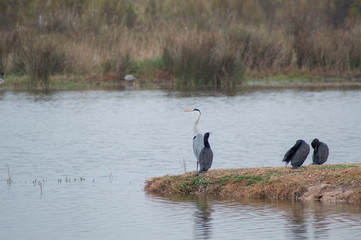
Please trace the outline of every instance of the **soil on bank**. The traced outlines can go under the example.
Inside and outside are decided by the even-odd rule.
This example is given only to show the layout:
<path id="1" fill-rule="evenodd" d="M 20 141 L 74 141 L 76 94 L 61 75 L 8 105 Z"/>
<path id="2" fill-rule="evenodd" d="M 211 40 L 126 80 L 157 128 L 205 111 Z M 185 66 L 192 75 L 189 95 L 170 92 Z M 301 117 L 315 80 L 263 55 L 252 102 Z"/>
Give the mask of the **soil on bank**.
<path id="1" fill-rule="evenodd" d="M 361 163 L 356 164 L 341 164 L 316 166 L 312 165 L 294 169 L 287 167 L 264 167 L 237 169 L 227 169 L 211 170 L 198 176 L 194 176 L 196 172 L 191 172 L 179 175 L 168 175 L 160 177 L 154 177 L 146 181 L 145 192 L 149 193 L 170 194 L 192 194 L 199 195 L 206 194 L 210 195 L 257 198 L 282 199 L 290 199 L 313 200 L 335 202 L 350 202 L 361 203 Z"/>

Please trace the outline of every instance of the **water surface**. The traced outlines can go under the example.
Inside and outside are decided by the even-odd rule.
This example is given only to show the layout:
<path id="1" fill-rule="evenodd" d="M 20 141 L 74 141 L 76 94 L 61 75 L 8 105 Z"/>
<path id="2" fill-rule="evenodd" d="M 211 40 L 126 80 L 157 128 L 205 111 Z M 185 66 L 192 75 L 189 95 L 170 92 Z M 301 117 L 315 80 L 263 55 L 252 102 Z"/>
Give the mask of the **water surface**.
<path id="1" fill-rule="evenodd" d="M 281 161 L 285 152 L 300 138 L 309 143 L 316 137 L 328 144 L 330 149 L 329 164 L 360 162 L 361 120 L 361 90 L 302 91 L 295 89 L 289 90 L 250 91 L 232 95 L 209 93 L 186 94 L 178 92 L 156 91 L 96 91 L 34 92 L 0 91 L 0 231 L 4 239 L 241 239 L 305 239 L 309 238 L 328 239 L 356 239 L 361 233 L 361 210 L 359 205 L 247 200 L 198 198 L 176 196 L 172 198 L 146 195 L 143 190 L 145 180 L 150 177 L 184 172 L 183 160 L 187 171 L 194 171 L 196 166 L 192 148 L 193 126 L 195 115 L 182 112 L 186 109 L 199 108 L 202 112 L 199 128 L 201 132 L 212 131 L 210 143 L 214 153 L 214 163 L 212 168 L 237 168 L 263 166 L 282 166 Z M 311 153 L 304 164 L 311 164 Z M 7 181 L 11 176 L 11 184 Z"/>

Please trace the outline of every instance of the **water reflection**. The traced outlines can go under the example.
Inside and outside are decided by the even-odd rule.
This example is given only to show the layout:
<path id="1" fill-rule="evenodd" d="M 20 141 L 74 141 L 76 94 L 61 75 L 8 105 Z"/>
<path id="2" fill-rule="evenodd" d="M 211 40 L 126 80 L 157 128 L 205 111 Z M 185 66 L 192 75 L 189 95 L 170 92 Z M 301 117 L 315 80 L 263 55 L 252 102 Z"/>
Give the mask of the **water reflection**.
<path id="1" fill-rule="evenodd" d="M 304 207 L 303 203 L 296 203 L 288 210 L 289 212 L 290 213 L 284 216 L 287 218 L 289 227 L 287 228 L 290 230 L 291 236 L 294 239 L 307 239 L 307 226 L 305 217 Z"/>
<path id="2" fill-rule="evenodd" d="M 194 215 L 195 226 L 194 237 L 196 239 L 210 239 L 212 235 L 212 220 L 211 215 L 213 211 L 211 207 L 210 201 L 208 201 L 207 196 L 201 196 L 203 197 L 198 197 L 194 199 L 194 201 L 196 208 Z"/>
<path id="3" fill-rule="evenodd" d="M 314 237 L 318 239 L 326 239 L 328 236 L 328 232 L 329 232 L 328 228 L 327 219 L 327 211 L 325 211 L 325 205 L 320 203 L 317 203 L 317 201 L 314 205 L 314 216 L 313 222 L 314 222 L 313 226 L 314 230 Z"/>
<path id="4" fill-rule="evenodd" d="M 267 238 L 270 239 L 337 239 L 344 234 L 341 230 L 346 223 L 350 228 L 350 223 L 354 227 L 361 231 L 361 221 L 360 217 L 361 211 L 361 206 L 357 204 L 333 203 L 316 202 L 312 201 L 274 200 L 248 199 L 234 199 L 206 196 L 150 195 L 150 199 L 158 201 L 162 198 L 162 204 L 187 203 L 189 210 L 194 218 L 194 239 L 220 239 L 218 238 L 237 239 L 243 235 L 251 239 Z M 357 233 L 349 233 L 348 239 L 357 239 Z"/>

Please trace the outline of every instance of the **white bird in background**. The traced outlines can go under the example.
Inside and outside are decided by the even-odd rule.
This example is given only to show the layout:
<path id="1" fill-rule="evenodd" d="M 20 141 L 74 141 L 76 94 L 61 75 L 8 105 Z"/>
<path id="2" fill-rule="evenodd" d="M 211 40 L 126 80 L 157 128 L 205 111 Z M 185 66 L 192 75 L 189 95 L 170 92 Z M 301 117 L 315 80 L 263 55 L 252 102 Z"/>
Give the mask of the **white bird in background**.
<path id="1" fill-rule="evenodd" d="M 6 81 L 2 78 L 4 77 L 4 73 L 2 71 L 1 73 L 0 80 L 0 84 L 2 84 Z"/>
<path id="2" fill-rule="evenodd" d="M 203 134 L 199 133 L 198 130 L 198 124 L 200 119 L 201 113 L 199 109 L 195 109 L 191 110 L 185 110 L 185 112 L 191 112 L 196 114 L 197 116 L 196 120 L 194 124 L 194 131 L 193 144 L 193 148 L 194 152 L 197 162 L 197 170 L 198 172 L 199 161 L 199 157 L 201 152 L 205 145 L 204 144 L 204 138 Z"/>
<path id="3" fill-rule="evenodd" d="M 137 79 L 132 75 L 127 75 L 123 78 L 125 79 L 123 80 L 130 81 Z"/>

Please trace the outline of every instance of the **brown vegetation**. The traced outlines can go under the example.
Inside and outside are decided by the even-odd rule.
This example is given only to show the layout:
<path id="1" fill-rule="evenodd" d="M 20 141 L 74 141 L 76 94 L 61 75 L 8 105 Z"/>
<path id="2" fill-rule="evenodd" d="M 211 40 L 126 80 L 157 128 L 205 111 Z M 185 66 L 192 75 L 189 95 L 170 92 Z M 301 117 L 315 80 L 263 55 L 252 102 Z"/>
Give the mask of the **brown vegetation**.
<path id="1" fill-rule="evenodd" d="M 169 194 L 193 194 L 200 195 L 205 194 L 212 195 L 238 197 L 263 198 L 276 199 L 296 199 L 307 200 L 330 201 L 344 201 L 361 203 L 361 164 L 336 164 L 338 165 L 306 166 L 295 170 L 285 167 L 261 167 L 255 168 L 211 170 L 206 173 L 196 177 L 195 172 L 187 173 L 180 175 L 169 175 L 161 177 L 154 177 L 146 181 L 145 191 L 148 193 Z"/>
<path id="2" fill-rule="evenodd" d="M 0 70 L 7 75 L 28 75 L 32 84 L 47 86 L 53 74 L 90 76 L 97 75 L 99 79 L 109 74 L 117 74 L 117 81 L 121 80 L 124 74 L 135 74 L 144 79 L 157 81 L 161 79 L 173 83 L 174 79 L 178 86 L 197 87 L 232 88 L 248 76 L 257 78 L 278 75 L 302 75 L 322 77 L 341 77 L 345 79 L 359 79 L 361 75 L 361 6 L 358 0 L 321 0 L 316 2 L 312 0 L 298 1 L 266 0 L 223 1 L 219 0 L 188 0 L 184 1 L 162 0 L 133 1 L 129 0 L 83 1 L 49 1 L 45 5 L 36 0 L 24 1 L 0 1 L 0 7 L 4 10 L 0 18 Z M 31 64 L 31 59 L 51 64 Z M 169 75 L 169 79 L 162 78 Z"/>

